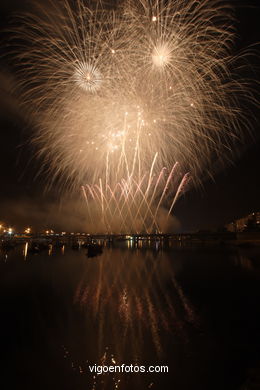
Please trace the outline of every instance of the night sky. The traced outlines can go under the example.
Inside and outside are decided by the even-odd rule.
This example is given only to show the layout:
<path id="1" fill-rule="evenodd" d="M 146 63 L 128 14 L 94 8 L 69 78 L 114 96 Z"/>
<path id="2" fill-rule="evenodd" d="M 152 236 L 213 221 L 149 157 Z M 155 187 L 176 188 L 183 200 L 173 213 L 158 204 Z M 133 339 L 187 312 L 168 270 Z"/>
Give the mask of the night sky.
<path id="1" fill-rule="evenodd" d="M 5 222 L 17 229 L 21 229 L 27 226 L 31 226 L 35 229 L 51 228 L 68 231 L 78 230 L 84 231 L 85 210 L 80 210 L 78 203 L 79 195 L 63 198 L 58 187 L 45 191 L 47 178 L 43 175 L 37 176 L 41 164 L 34 157 L 34 153 L 28 141 L 33 130 L 27 122 L 16 101 L 11 95 L 11 87 L 15 82 L 15 75 L 6 64 L 5 58 L 0 61 L 0 125 L 1 131 L 0 154 L 0 222 Z M 204 182 L 202 188 L 190 190 L 179 200 L 174 211 L 180 230 L 185 231 L 221 227 L 226 223 L 243 216 L 253 211 L 260 211 L 260 196 L 259 163 L 260 147 L 259 110 L 251 108 L 255 117 L 252 121 L 251 135 L 247 132 L 240 143 L 239 152 L 233 162 L 229 164 L 215 175 L 214 180 L 208 180 Z M 237 30 L 236 49 L 239 50 L 260 41 L 260 31 L 259 27 L 260 13 L 260 6 L 258 0 L 245 1 L 233 0 L 237 19 Z M 22 0 L 0 0 L 0 21 L 2 30 L 7 28 L 9 19 L 13 12 L 29 8 L 28 3 Z M 255 74 L 251 71 L 241 76 L 259 78 L 260 61 L 258 57 L 250 58 L 251 67 L 255 69 Z M 1 45 L 1 58 L 5 50 L 4 45 Z M 258 89 L 255 83 L 254 88 Z"/>

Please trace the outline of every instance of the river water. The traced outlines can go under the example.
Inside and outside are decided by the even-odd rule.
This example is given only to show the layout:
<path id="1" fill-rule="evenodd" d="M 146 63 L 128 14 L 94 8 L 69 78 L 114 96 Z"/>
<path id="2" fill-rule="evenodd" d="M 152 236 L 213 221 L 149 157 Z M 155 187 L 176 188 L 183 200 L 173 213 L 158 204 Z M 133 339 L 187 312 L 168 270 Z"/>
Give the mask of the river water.
<path id="1" fill-rule="evenodd" d="M 132 245 L 128 242 L 105 248 L 102 255 L 92 258 L 87 258 L 85 249 L 55 248 L 36 254 L 28 254 L 24 245 L 8 252 L 0 251 L 1 347 L 1 388 L 12 389 L 85 390 L 116 389 L 213 390 L 252 389 L 260 380 L 259 372 L 260 364 L 260 249 L 238 250 L 234 248 L 210 247 L 198 248 L 177 246 L 162 248 L 157 245 Z M 89 366 L 100 365 L 117 366 L 122 364 L 149 367 L 167 366 L 168 372 L 149 373 L 123 372 L 97 374 L 90 371 Z"/>

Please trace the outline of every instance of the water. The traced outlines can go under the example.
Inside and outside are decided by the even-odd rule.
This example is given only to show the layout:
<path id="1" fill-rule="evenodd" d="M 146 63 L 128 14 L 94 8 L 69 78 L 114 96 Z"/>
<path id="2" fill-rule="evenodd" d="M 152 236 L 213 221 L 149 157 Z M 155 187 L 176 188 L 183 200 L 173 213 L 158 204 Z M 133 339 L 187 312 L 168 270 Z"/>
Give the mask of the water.
<path id="1" fill-rule="evenodd" d="M 102 255 L 94 258 L 86 258 L 86 250 L 74 251 L 68 248 L 53 248 L 39 254 L 28 254 L 24 245 L 10 251 L 0 253 L 1 347 L 3 358 L 1 365 L 1 388 L 16 389 L 60 389 L 64 390 L 111 389 L 173 389 L 180 390 L 249 389 L 260 380 L 257 372 L 260 365 L 260 304 L 260 266 L 259 249 L 240 251 L 231 248 L 161 248 L 157 245 L 137 247 L 122 242 L 118 247 L 106 247 Z M 168 366 L 169 373 L 110 373 L 99 375 L 90 372 L 89 365 L 121 365 Z"/>

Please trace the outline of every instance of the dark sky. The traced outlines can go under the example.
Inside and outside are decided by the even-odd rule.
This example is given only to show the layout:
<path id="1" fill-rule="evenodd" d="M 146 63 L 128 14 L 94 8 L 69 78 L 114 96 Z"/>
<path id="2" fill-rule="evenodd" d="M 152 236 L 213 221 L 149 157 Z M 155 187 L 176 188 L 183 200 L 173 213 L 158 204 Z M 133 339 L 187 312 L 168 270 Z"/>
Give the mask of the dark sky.
<path id="1" fill-rule="evenodd" d="M 4 222 L 19 229 L 29 225 L 37 229 L 49 227 L 62 230 L 84 230 L 85 211 L 78 208 L 77 197 L 69 199 L 63 199 L 57 187 L 48 192 L 45 191 L 45 176 L 37 177 L 37 172 L 40 168 L 39 163 L 33 156 L 33 152 L 27 142 L 28 136 L 32 130 L 23 117 L 10 93 L 10 85 L 15 76 L 10 71 L 3 59 L 0 63 L 0 126 L 1 130 L 0 153 L 0 222 Z M 254 211 L 260 210 L 260 191 L 259 168 L 260 143 L 259 118 L 253 121 L 252 135 L 246 135 L 241 146 L 240 156 L 215 175 L 214 182 L 209 180 L 203 183 L 203 188 L 190 190 L 179 200 L 174 212 L 183 231 L 218 227 L 232 220 Z M 259 27 L 260 13 L 260 7 L 257 0 L 245 1 L 233 0 L 232 3 L 235 7 L 237 22 L 237 33 L 236 48 L 241 49 L 260 41 L 260 31 Z M 0 21 L 2 30 L 8 25 L 8 20 L 13 12 L 28 7 L 27 2 L 22 0 L 0 0 Z M 252 68 L 260 67 L 259 58 L 250 58 Z M 253 113 L 256 117 L 260 114 L 254 107 Z M 0 53 L 3 54 L 4 49 L 2 44 Z M 253 77 L 257 78 L 257 71 Z"/>

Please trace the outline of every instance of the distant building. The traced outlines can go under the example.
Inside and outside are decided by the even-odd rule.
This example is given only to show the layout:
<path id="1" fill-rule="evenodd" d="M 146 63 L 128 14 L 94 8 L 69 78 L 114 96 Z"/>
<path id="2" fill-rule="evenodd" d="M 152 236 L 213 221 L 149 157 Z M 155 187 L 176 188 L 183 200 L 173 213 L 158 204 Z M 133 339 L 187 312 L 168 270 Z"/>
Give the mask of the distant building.
<path id="1" fill-rule="evenodd" d="M 225 226 L 228 231 L 233 232 L 253 231 L 260 231 L 260 212 L 256 212 L 249 214 L 249 215 L 234 221 L 226 225 Z"/>

